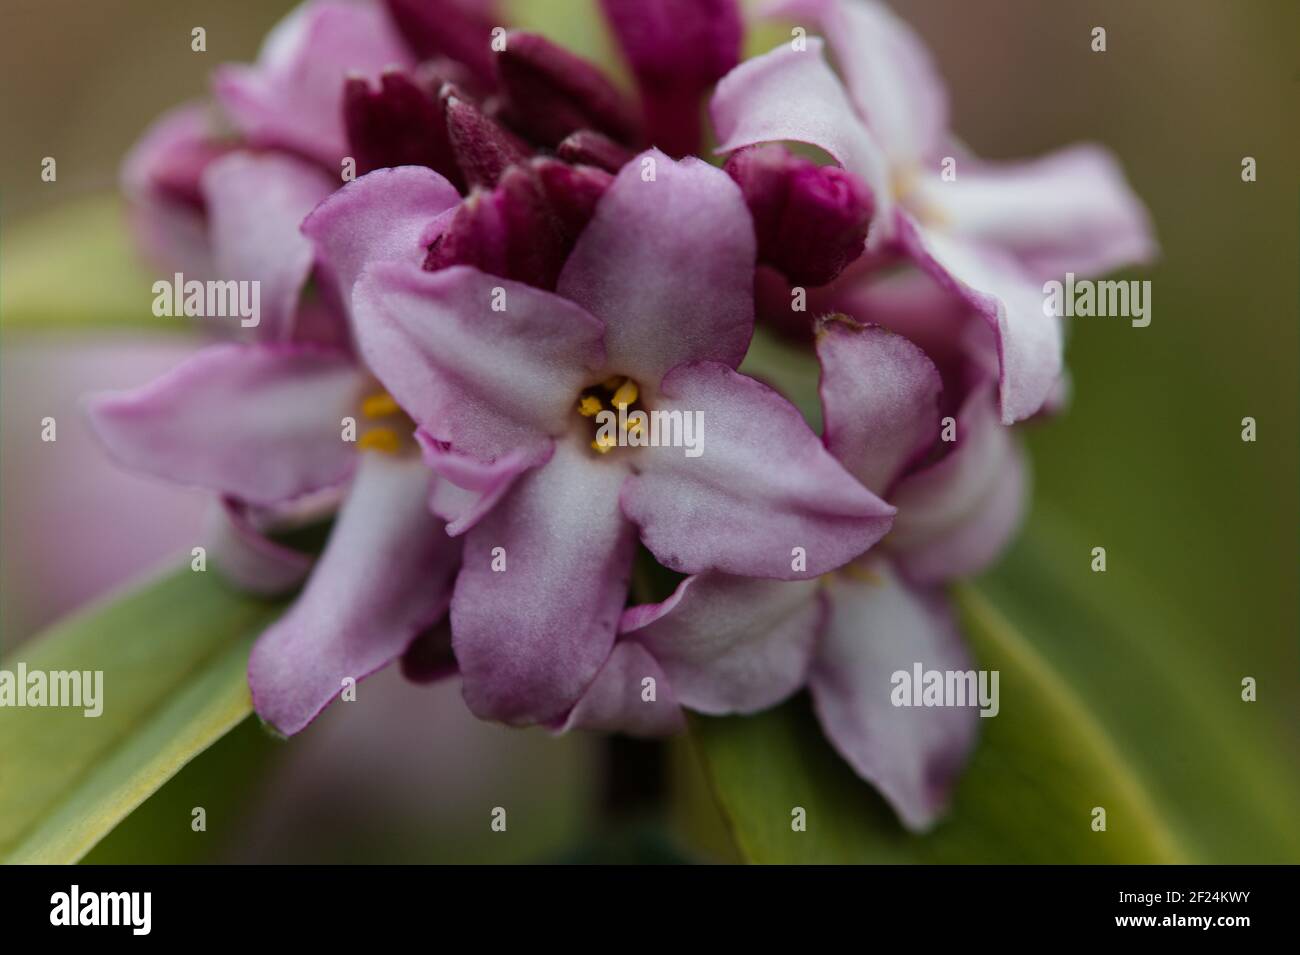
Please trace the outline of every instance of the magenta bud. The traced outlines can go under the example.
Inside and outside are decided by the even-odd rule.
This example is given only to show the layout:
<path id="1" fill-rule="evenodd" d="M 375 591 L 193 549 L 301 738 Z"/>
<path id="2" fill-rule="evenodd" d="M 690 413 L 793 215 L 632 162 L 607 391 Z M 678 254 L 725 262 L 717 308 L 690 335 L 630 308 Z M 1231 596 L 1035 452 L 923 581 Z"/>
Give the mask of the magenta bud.
<path id="1" fill-rule="evenodd" d="M 556 148 L 556 154 L 565 162 L 596 167 L 612 173 L 617 171 L 635 156 L 634 152 L 602 134 L 591 130 L 579 130 L 564 138 Z"/>
<path id="2" fill-rule="evenodd" d="M 492 31 L 497 24 L 485 5 L 471 0 L 386 0 L 386 5 L 394 23 L 409 47 L 421 59 L 443 56 L 459 62 L 472 71 L 480 81 L 491 82 L 493 75 L 493 62 L 496 55 L 491 48 Z"/>
<path id="3" fill-rule="evenodd" d="M 507 105 L 507 114 L 512 124 L 541 144 L 552 147 L 570 133 L 580 129 L 595 129 L 619 141 L 632 141 L 636 138 L 638 122 L 634 106 L 598 67 L 541 36 L 521 31 L 513 31 L 507 35 L 505 48 L 497 57 L 497 74 Z"/>
<path id="4" fill-rule="evenodd" d="M 404 74 L 390 71 L 381 75 L 379 89 L 374 89 L 363 79 L 348 79 L 344 91 L 344 117 L 350 152 L 355 160 L 357 174 L 364 174 L 379 168 L 409 165 L 429 166 L 463 190 L 464 181 L 451 146 L 441 105 L 432 96 Z"/>
<path id="5" fill-rule="evenodd" d="M 598 202 L 613 181 L 613 176 L 607 171 L 592 166 L 572 165 L 552 158 L 537 158 L 530 163 L 530 167 L 541 182 L 548 207 L 560 225 L 560 231 L 567 244 L 566 254 L 593 216 Z"/>
<path id="6" fill-rule="evenodd" d="M 701 135 L 701 106 L 704 93 L 740 61 L 743 36 L 743 22 L 737 0 L 601 0 L 602 8 L 640 85 L 647 140 L 671 155 L 680 156 L 698 151 Z"/>
<path id="7" fill-rule="evenodd" d="M 553 291 L 560 272 L 579 234 L 590 220 L 599 199 L 613 178 L 596 168 L 569 166 L 555 159 L 538 159 L 506 169 L 494 190 L 475 189 L 461 205 L 446 228 L 430 249 L 423 267 L 429 271 L 456 265 L 469 265 L 490 273 Z"/>
<path id="8" fill-rule="evenodd" d="M 853 174 L 837 166 L 821 166 L 809 160 L 791 155 L 783 146 L 769 145 L 740 150 L 730 156 L 724 169 L 739 184 L 753 218 L 758 247 L 758 261 L 782 272 L 793 285 L 818 286 L 827 284 L 863 253 L 868 225 L 875 207 L 871 192 Z"/>
<path id="9" fill-rule="evenodd" d="M 444 87 L 442 96 L 446 125 L 453 154 L 466 182 L 471 186 L 494 187 L 507 168 L 528 158 L 532 151 L 525 143 L 463 96 L 453 86 Z"/>

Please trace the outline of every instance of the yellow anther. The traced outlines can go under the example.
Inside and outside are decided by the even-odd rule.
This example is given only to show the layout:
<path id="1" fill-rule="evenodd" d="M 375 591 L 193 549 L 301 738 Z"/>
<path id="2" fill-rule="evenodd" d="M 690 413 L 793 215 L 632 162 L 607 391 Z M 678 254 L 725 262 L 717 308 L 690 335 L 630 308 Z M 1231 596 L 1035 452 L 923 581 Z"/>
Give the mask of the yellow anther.
<path id="1" fill-rule="evenodd" d="M 580 414 L 586 417 L 594 417 L 603 407 L 601 401 L 596 397 L 592 395 L 587 395 L 580 398 L 578 405 L 578 409 Z"/>
<path id="2" fill-rule="evenodd" d="M 605 454 L 617 446 L 617 440 L 611 435 L 599 435 L 591 443 L 591 448 L 601 454 Z"/>
<path id="3" fill-rule="evenodd" d="M 616 389 L 611 399 L 612 405 L 616 408 L 620 408 L 628 406 L 636 401 L 639 393 L 636 383 L 630 379 L 626 379 Z"/>
<path id="4" fill-rule="evenodd" d="M 369 418 L 376 418 L 388 416 L 397 413 L 400 409 L 394 398 L 386 391 L 365 398 L 362 404 L 362 413 Z"/>
<path id="5" fill-rule="evenodd" d="M 388 454 L 396 454 L 400 449 L 400 439 L 397 433 L 389 428 L 381 427 L 369 430 L 360 437 L 358 444 L 359 450 L 371 450 Z"/>
<path id="6" fill-rule="evenodd" d="M 628 434 L 639 434 L 642 430 L 644 426 L 643 419 L 639 416 L 630 419 L 625 422 L 625 429 Z"/>

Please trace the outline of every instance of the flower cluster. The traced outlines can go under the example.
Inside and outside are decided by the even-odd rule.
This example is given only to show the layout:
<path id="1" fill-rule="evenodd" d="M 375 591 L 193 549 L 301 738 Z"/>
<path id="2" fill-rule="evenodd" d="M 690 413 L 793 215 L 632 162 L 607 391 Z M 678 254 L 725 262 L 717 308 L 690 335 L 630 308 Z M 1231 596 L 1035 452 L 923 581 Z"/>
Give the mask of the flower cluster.
<path id="1" fill-rule="evenodd" d="M 636 82 L 636 95 L 544 36 L 509 30 L 483 0 L 308 1 L 274 30 L 255 65 L 222 67 L 214 79 L 215 112 L 196 104 L 163 118 L 127 159 L 124 179 L 141 244 L 161 264 L 201 277 L 260 282 L 266 312 L 253 337 L 212 344 L 152 385 L 92 402 L 93 427 L 122 465 L 216 492 L 209 547 L 225 576 L 258 593 L 301 592 L 253 649 L 248 676 L 257 713 L 283 734 L 298 733 L 351 681 L 399 659 L 413 680 L 458 673 L 468 707 L 484 720 L 655 735 L 680 729 L 684 713 L 754 713 L 807 689 L 828 739 L 916 830 L 937 819 L 976 736 L 973 709 L 892 707 L 888 675 L 901 668 L 966 669 L 969 663 L 942 587 L 989 564 L 1014 532 L 1023 510 L 1027 473 L 1012 425 L 1062 402 L 1062 329 L 1037 292 L 1045 276 L 1097 273 L 1148 257 L 1154 248 L 1144 211 L 1103 149 L 1079 146 L 1029 163 L 993 164 L 971 157 L 948 132 L 944 89 L 917 38 L 876 0 L 783 0 L 765 13 L 803 26 L 780 48 L 741 63 L 744 24 L 735 0 L 602 0 L 601 8 Z M 822 434 L 778 391 L 741 372 L 757 320 L 815 355 L 821 369 Z M 630 592 L 634 569 L 654 562 L 679 577 L 667 600 Z M 330 532 L 319 555 L 291 546 L 285 530 L 324 520 Z"/>

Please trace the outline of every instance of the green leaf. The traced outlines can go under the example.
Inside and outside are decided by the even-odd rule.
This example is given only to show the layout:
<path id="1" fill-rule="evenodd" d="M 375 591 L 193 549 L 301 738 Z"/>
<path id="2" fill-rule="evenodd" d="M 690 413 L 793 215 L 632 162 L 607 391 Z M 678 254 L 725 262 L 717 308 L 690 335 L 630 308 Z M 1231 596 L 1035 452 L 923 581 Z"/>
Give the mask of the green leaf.
<path id="1" fill-rule="evenodd" d="M 857 778 L 825 741 L 805 697 L 754 717 L 692 718 L 692 739 L 717 802 L 742 856 L 752 862 L 940 862 L 1147 863 L 1177 861 L 1260 861 L 1295 857 L 1295 838 L 1282 807 L 1300 804 L 1284 747 L 1257 733 L 1242 745 L 1235 722 L 1256 712 L 1241 703 L 1232 680 L 1208 707 L 1205 696 L 1186 692 L 1183 665 L 1139 651 L 1144 634 L 1102 610 L 1108 600 L 1084 600 L 1066 569 L 1042 554 L 1053 549 L 1033 538 L 1018 544 L 997 575 L 981 587 L 963 586 L 955 594 L 979 667 L 1001 671 L 1001 713 L 980 723 L 981 737 L 972 761 L 954 793 L 952 812 L 925 837 L 907 834 L 872 787 Z M 1093 832 L 1090 813 L 1096 805 L 1107 810 L 1107 832 Z M 791 831 L 791 810 L 800 805 L 807 811 L 807 831 Z M 1228 839 L 1212 831 L 1214 818 L 1233 831 Z M 1108 679 L 1121 671 L 1130 682 Z"/>
<path id="2" fill-rule="evenodd" d="M 192 324 L 185 320 L 154 317 L 152 283 L 162 276 L 151 274 L 135 250 L 121 200 L 110 193 L 77 200 L 13 226 L 5 233 L 0 280 L 3 291 L 3 326 L 5 331 L 52 332 L 116 328 L 141 329 L 163 333 L 192 330 Z"/>
<path id="3" fill-rule="evenodd" d="M 3 665 L 13 672 L 21 660 L 31 670 L 103 670 L 103 711 L 99 717 L 86 717 L 81 708 L 7 708 L 0 717 L 0 861 L 9 862 L 62 863 L 76 861 L 189 761 L 247 717 L 252 712 L 245 674 L 250 643 L 279 611 L 279 605 L 242 596 L 227 589 L 210 573 L 193 573 L 188 568 L 168 574 L 124 596 L 104 602 L 61 623 L 24 646 Z"/>
<path id="4" fill-rule="evenodd" d="M 820 380 L 820 366 L 814 354 L 807 349 L 794 346 L 766 328 L 759 326 L 755 330 L 749 349 L 739 369 L 743 373 L 762 381 L 777 390 L 796 406 L 812 429 L 820 433 L 822 425 L 822 408 L 818 389 Z"/>

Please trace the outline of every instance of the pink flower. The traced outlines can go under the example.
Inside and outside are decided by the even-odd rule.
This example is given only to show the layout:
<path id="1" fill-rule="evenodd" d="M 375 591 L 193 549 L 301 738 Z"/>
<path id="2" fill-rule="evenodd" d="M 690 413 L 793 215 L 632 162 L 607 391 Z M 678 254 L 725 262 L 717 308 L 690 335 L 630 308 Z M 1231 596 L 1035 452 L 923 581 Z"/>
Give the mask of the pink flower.
<path id="1" fill-rule="evenodd" d="M 357 278 L 351 303 L 361 354 L 416 424 L 427 463 L 442 479 L 431 502 L 452 533 L 465 536 L 464 560 L 452 604 L 453 641 L 468 704 L 479 716 L 515 723 L 557 721 L 577 701 L 609 655 L 624 602 L 637 537 L 664 565 L 677 570 L 798 579 L 818 576 L 858 556 L 888 530 L 892 511 L 833 460 L 793 407 L 766 387 L 735 372 L 751 338 L 755 241 L 741 192 L 726 174 L 694 158 L 676 162 L 653 150 L 631 161 L 610 183 L 559 275 L 555 294 L 464 266 L 425 272 L 409 259 L 369 264 L 362 251 L 386 240 L 385 216 L 362 210 L 401 208 L 404 190 L 391 172 L 367 176 L 325 203 L 306 225 L 327 263 Z M 703 414 L 702 453 L 690 456 L 682 446 L 623 446 L 594 427 L 591 414 L 613 408 L 678 416 Z M 791 559 L 797 548 L 806 552 L 806 568 Z"/>
<path id="2" fill-rule="evenodd" d="M 910 829 L 928 829 L 946 805 L 950 790 L 974 744 L 977 712 L 969 708 L 898 708 L 890 703 L 890 675 L 920 662 L 926 670 L 967 670 L 972 665 L 939 585 L 985 567 L 1014 532 L 1022 512 L 1024 473 L 1020 452 L 1009 431 L 998 423 L 992 387 L 980 374 L 956 371 L 946 383 L 957 409 L 956 443 L 941 441 L 945 379 L 917 345 L 878 326 L 863 326 L 841 315 L 820 322 L 817 333 L 826 447 L 863 485 L 887 497 L 898 508 L 893 529 L 871 553 L 820 578 L 788 582 L 744 579 L 714 571 L 686 578 L 666 602 L 625 610 L 611 657 L 565 722 L 565 728 L 596 728 L 654 735 L 680 727 L 680 707 L 715 715 L 762 711 L 807 686 L 826 736 L 858 774 L 878 787 Z M 656 701 L 644 701 L 642 680 L 656 679 Z"/>
<path id="3" fill-rule="evenodd" d="M 868 245 L 880 252 L 900 251 L 970 304 L 996 330 L 1000 360 L 1001 419 L 1007 424 L 1035 414 L 1055 390 L 1061 369 L 1062 336 L 1059 320 L 1045 315 L 1040 285 L 1046 277 L 1069 271 L 1093 274 L 1150 258 L 1155 248 L 1145 210 L 1130 191 L 1115 161 L 1098 146 L 1075 146 L 1035 161 L 1011 164 L 988 163 L 969 156 L 948 132 L 946 95 L 928 55 L 906 25 L 876 0 L 781 0 L 768 12 L 814 24 L 829 40 L 842 76 L 838 78 L 823 59 L 823 40 L 811 37 L 804 48 L 790 43 L 740 65 L 719 82 L 710 107 L 723 153 L 764 142 L 800 141 L 822 148 L 872 189 L 876 210 Z M 946 159 L 954 161 L 955 178 L 943 178 Z"/>
<path id="4" fill-rule="evenodd" d="M 250 683 L 259 715 L 287 735 L 299 731 L 338 693 L 346 676 L 357 681 L 403 653 L 418 635 L 445 615 L 460 548 L 428 508 L 431 480 L 419 457 L 409 421 L 347 347 L 319 344 L 291 327 L 287 340 L 209 346 L 154 383 L 135 391 L 96 397 L 89 406 L 92 427 L 111 455 L 126 468 L 217 493 L 224 504 L 208 540 L 215 566 L 240 586 L 263 593 L 291 589 L 311 575 L 292 608 L 259 639 L 250 661 Z M 389 245 L 369 250 L 372 259 L 405 254 L 413 268 L 460 198 L 450 184 L 428 169 L 408 168 L 377 173 L 402 183 L 400 208 L 372 208 L 383 220 Z M 328 544 L 314 566 L 307 556 L 273 541 L 263 532 L 321 496 L 342 501 Z M 347 262 L 339 262 L 329 279 L 351 289 Z M 347 418 L 357 421 L 356 443 L 344 439 Z"/>

